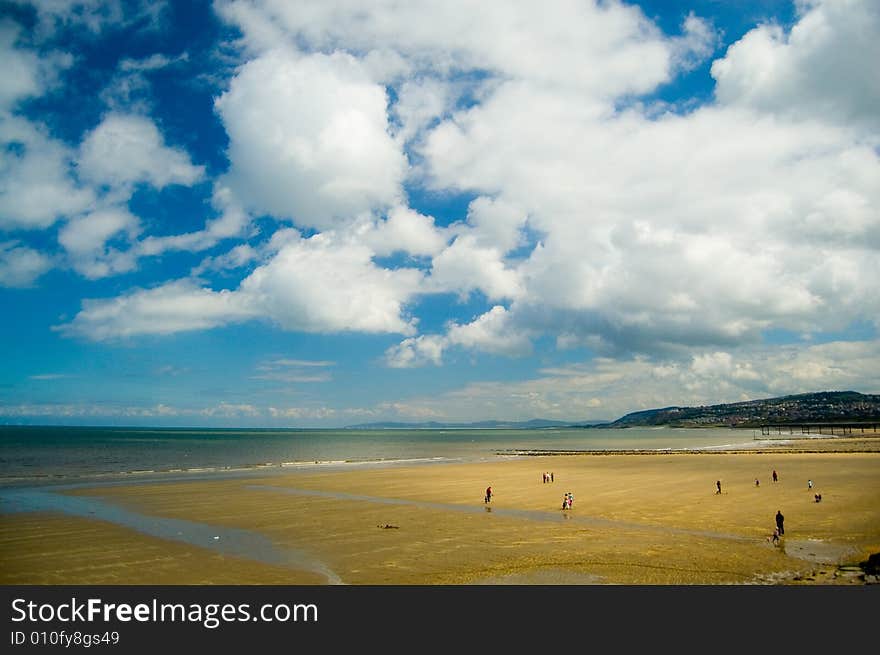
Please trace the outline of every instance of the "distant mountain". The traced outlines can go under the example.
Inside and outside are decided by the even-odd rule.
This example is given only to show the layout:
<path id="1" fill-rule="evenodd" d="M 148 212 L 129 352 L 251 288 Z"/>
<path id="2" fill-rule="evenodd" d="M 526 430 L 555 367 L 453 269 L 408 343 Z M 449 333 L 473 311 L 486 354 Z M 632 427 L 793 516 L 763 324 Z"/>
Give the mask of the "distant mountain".
<path id="1" fill-rule="evenodd" d="M 880 421 L 880 395 L 867 395 L 852 391 L 827 391 L 732 403 L 693 407 L 669 407 L 633 412 L 614 421 L 592 427 L 619 428 L 645 426 L 698 427 L 726 426 L 731 427 L 756 427 L 766 424 L 788 424 L 803 423 Z"/>
<path id="2" fill-rule="evenodd" d="M 389 422 L 379 422 L 347 426 L 345 429 L 369 430 L 374 429 L 535 429 L 567 427 L 572 423 L 541 419 L 533 419 L 528 421 L 515 422 L 494 420 L 466 423 L 421 422 L 417 423 Z"/>

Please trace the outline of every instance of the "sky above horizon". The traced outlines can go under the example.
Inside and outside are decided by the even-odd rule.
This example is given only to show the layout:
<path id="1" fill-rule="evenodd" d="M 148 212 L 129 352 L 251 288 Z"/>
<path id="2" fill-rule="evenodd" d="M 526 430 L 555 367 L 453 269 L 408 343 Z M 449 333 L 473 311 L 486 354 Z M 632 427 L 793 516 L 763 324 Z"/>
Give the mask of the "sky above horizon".
<path id="1" fill-rule="evenodd" d="M 238 0 L 192 1 L 0 0 L 0 360 L 0 423 L 290 427 L 333 427 L 377 421 L 608 420 L 644 408 L 722 403 L 822 390 L 880 391 L 880 4 L 873 0 L 516 1 L 496 3 L 470 1 Z"/>

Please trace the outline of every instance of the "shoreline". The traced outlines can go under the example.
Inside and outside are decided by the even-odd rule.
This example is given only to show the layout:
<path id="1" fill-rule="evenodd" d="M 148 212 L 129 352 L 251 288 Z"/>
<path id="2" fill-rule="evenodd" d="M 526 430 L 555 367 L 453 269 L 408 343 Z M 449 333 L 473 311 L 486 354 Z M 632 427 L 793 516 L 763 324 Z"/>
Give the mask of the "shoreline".
<path id="1" fill-rule="evenodd" d="M 441 465 L 487 461 L 498 458 L 578 456 L 767 454 L 785 452 L 806 454 L 811 453 L 880 453 L 880 432 L 875 436 L 821 436 L 774 438 L 755 440 L 754 445 L 745 442 L 719 446 L 713 445 L 696 448 L 623 448 L 561 449 L 545 448 L 499 449 L 480 455 L 464 456 L 359 459 L 303 460 L 287 462 L 180 468 L 128 470 L 87 473 L 53 474 L 0 478 L 0 489 L 97 483 L 120 483 L 159 480 L 189 480 L 204 477 L 246 477 L 258 474 L 274 474 L 318 469 L 335 470 L 347 470 L 357 468 L 378 468 L 408 466 Z"/>

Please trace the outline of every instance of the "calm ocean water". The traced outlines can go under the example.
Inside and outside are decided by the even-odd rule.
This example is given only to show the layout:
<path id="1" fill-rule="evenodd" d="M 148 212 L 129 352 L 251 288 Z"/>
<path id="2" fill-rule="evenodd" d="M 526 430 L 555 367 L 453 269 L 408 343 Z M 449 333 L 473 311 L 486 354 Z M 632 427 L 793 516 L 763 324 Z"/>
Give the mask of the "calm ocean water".
<path id="1" fill-rule="evenodd" d="M 649 450 L 710 449 L 733 445 L 751 446 L 757 443 L 751 430 L 658 428 L 614 430 L 602 429 L 546 429 L 538 430 L 468 429 L 390 430 L 286 430 L 180 429 L 0 426 L 0 485 L 73 480 L 98 476 L 127 476 L 151 473 L 194 473 L 256 468 L 339 467 L 400 463 L 484 460 L 528 451 L 573 450 Z"/>

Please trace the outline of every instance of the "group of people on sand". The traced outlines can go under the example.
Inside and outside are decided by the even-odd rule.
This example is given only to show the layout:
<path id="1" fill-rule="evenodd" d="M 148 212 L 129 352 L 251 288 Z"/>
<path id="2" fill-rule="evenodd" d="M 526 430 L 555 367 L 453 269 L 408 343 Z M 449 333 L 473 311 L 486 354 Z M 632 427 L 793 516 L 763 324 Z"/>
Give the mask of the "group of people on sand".
<path id="1" fill-rule="evenodd" d="M 566 492 L 563 498 L 562 507 L 563 510 L 571 509 L 574 500 L 572 492 Z"/>
<path id="2" fill-rule="evenodd" d="M 778 509 L 775 519 L 776 526 L 769 540 L 775 545 L 779 545 L 781 537 L 784 535 L 784 517 Z M 772 482 L 777 483 L 779 480 L 779 475 L 775 469 L 771 473 Z M 721 480 L 715 482 L 716 488 L 715 494 L 718 495 L 722 493 Z M 819 493 L 814 493 L 814 500 L 817 504 L 822 501 L 822 495 Z M 807 482 L 808 489 L 812 490 L 813 486 L 813 482 L 810 478 Z M 760 487 L 760 482 L 759 478 L 755 478 L 754 482 L 756 487 Z"/>
<path id="3" fill-rule="evenodd" d="M 554 482 L 554 473 L 552 472 L 544 472 L 543 475 L 543 483 L 550 483 Z"/>

